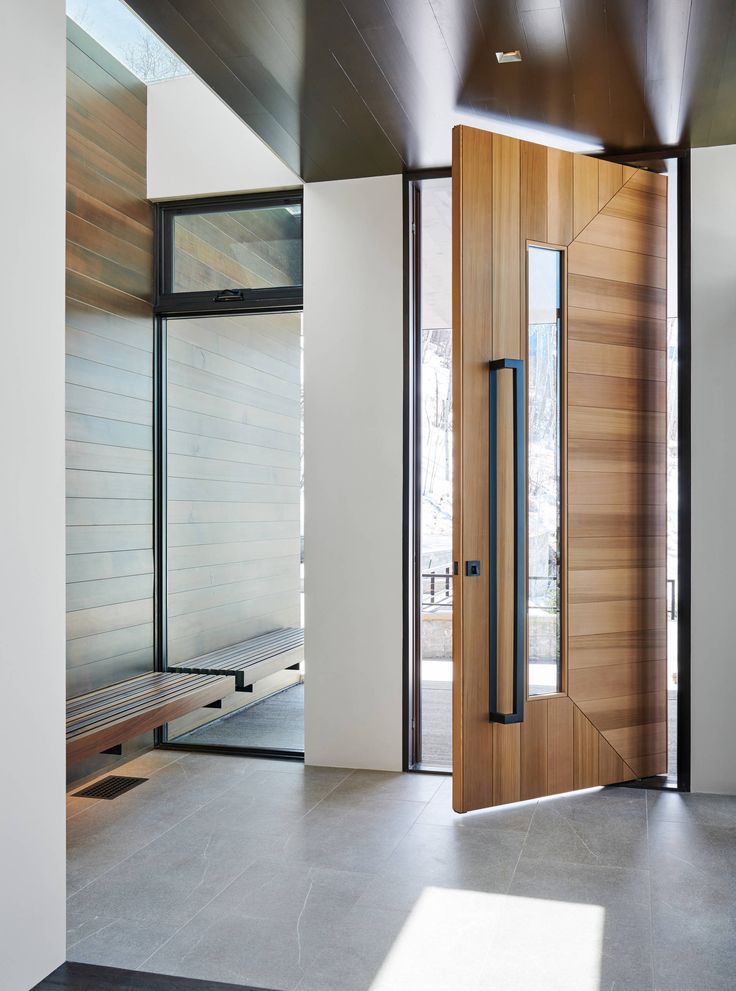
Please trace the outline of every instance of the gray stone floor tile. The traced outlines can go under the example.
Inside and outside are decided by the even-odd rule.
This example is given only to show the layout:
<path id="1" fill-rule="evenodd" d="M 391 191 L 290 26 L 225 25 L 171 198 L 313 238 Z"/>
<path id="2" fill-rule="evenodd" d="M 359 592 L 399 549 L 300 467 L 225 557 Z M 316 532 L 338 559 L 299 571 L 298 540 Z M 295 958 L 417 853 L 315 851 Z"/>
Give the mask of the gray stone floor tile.
<path id="1" fill-rule="evenodd" d="M 446 778 L 419 817 L 418 823 L 432 825 L 452 825 L 476 829 L 515 829 L 526 832 L 537 804 L 535 800 L 461 814 L 454 812 L 452 808 L 452 778 Z"/>
<path id="2" fill-rule="evenodd" d="M 418 802 L 378 799 L 355 808 L 340 802 L 331 804 L 329 798 L 318 805 L 293 827 L 283 847 L 283 856 L 295 862 L 365 873 L 378 872 L 416 820 L 424 805 Z"/>
<path id="3" fill-rule="evenodd" d="M 686 796 L 615 787 L 457 816 L 452 809 L 450 778 L 306 767 L 295 763 L 178 753 L 174 762 L 156 752 L 119 770 L 151 777 L 146 784 L 112 802 L 69 801 L 69 951 L 70 959 L 292 991 L 661 991 L 724 991 L 736 985 L 736 799 L 723 796 Z"/>
<path id="4" fill-rule="evenodd" d="M 235 984 L 244 984 L 290 991 L 299 983 L 304 975 L 299 940 L 285 938 L 283 933 L 274 927 L 274 919 L 230 916 L 212 921 L 207 916 L 188 926 L 149 958 L 141 969 L 148 971 Z"/>
<path id="5" fill-rule="evenodd" d="M 645 791 L 650 821 L 660 819 L 675 821 L 688 821 L 692 820 L 710 825 L 736 828 L 736 796 L 679 793 L 667 791 Z"/>
<path id="6" fill-rule="evenodd" d="M 387 991 L 391 985 L 385 980 L 379 983 L 378 974 L 387 964 L 388 959 L 407 922 L 408 915 L 403 912 L 357 906 L 347 914 L 332 943 L 316 960 L 314 965 L 295 987 L 300 991 L 368 991 L 372 988 L 382 987 L 382 991 Z M 414 991 L 409 984 L 403 991 Z"/>
<path id="7" fill-rule="evenodd" d="M 132 803 L 129 792 L 112 801 L 98 801 L 88 812 L 71 818 L 67 823 L 67 884 L 68 894 L 77 891 L 114 866 L 141 849 L 172 827 L 167 807 L 158 802 Z"/>
<path id="8" fill-rule="evenodd" d="M 405 835 L 392 854 L 381 873 L 394 878 L 419 878 L 429 885 L 442 885 L 482 891 L 504 892 L 508 890 L 524 843 L 524 834 L 517 830 L 501 829 L 490 831 L 469 831 L 450 826 L 416 824 Z"/>
<path id="9" fill-rule="evenodd" d="M 289 986 L 300 979 L 327 947 L 331 947 L 347 913 L 352 909 L 371 877 L 366 875 L 284 863 L 276 860 L 262 860 L 252 865 L 200 912 L 146 965 L 165 972 L 180 959 L 196 961 L 198 947 L 212 943 L 219 947 L 220 972 L 257 984 L 261 977 L 248 958 L 243 958 L 243 945 L 237 934 L 241 925 L 248 931 L 259 932 L 264 921 L 270 923 L 270 937 L 265 941 L 279 942 L 287 971 L 280 979 Z M 276 977 L 270 976 L 272 986 Z"/>
<path id="10" fill-rule="evenodd" d="M 235 785 L 227 794 L 234 801 L 251 801 L 254 812 L 261 808 L 281 808 L 292 811 L 298 810 L 304 815 L 325 798 L 334 794 L 339 788 L 341 779 L 330 773 L 305 773 L 300 775 L 280 773 L 269 768 L 257 770 L 243 781 Z"/>
<path id="11" fill-rule="evenodd" d="M 580 803 L 556 802 L 540 802 L 533 816 L 524 847 L 524 858 L 551 861 L 642 869 L 648 869 L 648 855 L 645 817 L 626 811 L 622 812 L 615 808 L 609 812 L 610 802 L 600 802 L 593 812 Z M 597 814 L 602 808 L 609 814 Z"/>
<path id="12" fill-rule="evenodd" d="M 77 891 L 159 837 L 213 799 L 234 787 L 258 768 L 258 763 L 247 758 L 217 758 L 213 764 L 209 755 L 186 755 L 175 761 L 168 762 L 141 785 L 111 801 L 97 801 L 87 813 L 69 818 L 67 829 L 67 879 L 69 892 Z M 130 774 L 131 762 L 119 773 Z"/>
<path id="13" fill-rule="evenodd" d="M 89 811 L 93 806 L 97 804 L 99 800 L 95 799 L 80 798 L 76 797 L 72 794 L 68 794 L 66 801 L 66 816 L 67 820 L 74 817 Z"/>
<path id="14" fill-rule="evenodd" d="M 708 826 L 695 822 L 658 821 L 649 824 L 649 838 L 651 874 L 651 894 L 653 911 L 671 906 L 686 906 L 694 916 L 703 919 L 714 913 L 720 916 L 736 916 L 736 830 Z"/>
<path id="15" fill-rule="evenodd" d="M 647 817 L 646 789 L 612 786 L 540 799 L 540 807 L 549 807 L 565 815 L 578 818 L 608 818 L 612 816 L 627 816 L 642 823 Z"/>
<path id="16" fill-rule="evenodd" d="M 607 920 L 648 927 L 650 920 L 649 872 L 645 871 L 593 865 L 542 861 L 527 859 L 522 852 L 510 889 L 510 895 L 543 899 L 557 902 L 599 906 L 605 910 Z"/>
<path id="17" fill-rule="evenodd" d="M 205 824 L 199 827 L 189 821 L 185 821 L 111 869 L 71 896 L 68 906 L 78 917 L 104 915 L 182 926 L 252 862 L 253 854 L 246 845 L 233 842 L 233 838 Z"/>
<path id="18" fill-rule="evenodd" d="M 355 770 L 335 790 L 334 797 L 341 798 L 349 797 L 364 802 L 379 798 L 388 798 L 409 801 L 428 802 L 437 792 L 446 779 L 443 775 L 425 774 L 410 774 L 391 772 Z"/>
<path id="19" fill-rule="evenodd" d="M 132 776 L 149 776 L 180 760 L 186 755 L 180 752 L 164 749 L 153 749 L 128 762 L 120 769 L 120 773 Z M 118 773 L 116 769 L 110 773 Z"/>
<path id="20" fill-rule="evenodd" d="M 653 937 L 655 984 L 658 991 L 732 991 L 736 984 L 736 915 L 732 907 L 730 912 L 707 907 L 694 911 L 688 901 L 668 902 L 656 900 L 653 906 Z"/>
<path id="21" fill-rule="evenodd" d="M 135 969 L 162 945 L 176 933 L 178 927 L 162 924 L 110 917 L 99 917 L 91 920 L 78 930 L 76 935 L 87 932 L 74 942 L 75 932 L 71 932 L 66 959 L 77 962 L 130 969 Z"/>

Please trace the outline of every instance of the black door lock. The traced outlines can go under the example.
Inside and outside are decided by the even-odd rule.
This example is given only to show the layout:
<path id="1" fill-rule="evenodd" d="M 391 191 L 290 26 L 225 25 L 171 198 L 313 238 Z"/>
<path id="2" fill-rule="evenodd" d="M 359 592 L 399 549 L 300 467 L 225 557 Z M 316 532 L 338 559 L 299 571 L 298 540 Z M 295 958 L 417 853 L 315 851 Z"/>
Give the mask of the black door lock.
<path id="1" fill-rule="evenodd" d="M 466 576 L 471 577 L 475 577 L 481 575 L 481 562 L 478 560 L 474 560 L 470 561 L 466 561 Z"/>

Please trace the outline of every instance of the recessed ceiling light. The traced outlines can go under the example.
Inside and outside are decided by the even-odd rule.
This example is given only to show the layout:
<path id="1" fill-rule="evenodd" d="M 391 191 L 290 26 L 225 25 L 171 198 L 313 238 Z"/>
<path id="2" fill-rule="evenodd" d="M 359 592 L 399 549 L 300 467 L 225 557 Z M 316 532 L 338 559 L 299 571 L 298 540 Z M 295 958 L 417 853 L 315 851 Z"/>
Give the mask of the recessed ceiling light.
<path id="1" fill-rule="evenodd" d="M 513 51 L 501 52 L 495 52 L 497 60 L 500 64 L 512 62 L 522 62 L 522 57 L 521 53 L 518 49 Z"/>

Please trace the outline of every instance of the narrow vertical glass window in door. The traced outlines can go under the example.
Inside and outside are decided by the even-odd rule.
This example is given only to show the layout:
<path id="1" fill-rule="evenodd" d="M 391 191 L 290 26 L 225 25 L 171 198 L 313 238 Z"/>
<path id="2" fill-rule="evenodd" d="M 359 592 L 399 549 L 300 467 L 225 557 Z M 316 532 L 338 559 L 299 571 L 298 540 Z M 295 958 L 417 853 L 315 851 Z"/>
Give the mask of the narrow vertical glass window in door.
<path id="1" fill-rule="evenodd" d="M 528 696 L 558 693 L 562 687 L 562 421 L 561 286 L 562 259 L 560 251 L 531 245 L 528 250 L 527 314 L 528 322 L 527 354 L 528 374 Z"/>
<path id="2" fill-rule="evenodd" d="M 418 528 L 416 554 L 418 570 L 418 636 L 417 703 L 414 745 L 415 764 L 424 768 L 450 768 L 452 760 L 452 626 L 453 607 L 452 406 L 452 325 L 451 226 L 452 188 L 449 176 L 418 180 L 419 196 L 416 213 L 418 256 L 418 297 L 417 301 L 415 407 L 417 423 L 416 441 L 420 454 L 416 476 Z"/>

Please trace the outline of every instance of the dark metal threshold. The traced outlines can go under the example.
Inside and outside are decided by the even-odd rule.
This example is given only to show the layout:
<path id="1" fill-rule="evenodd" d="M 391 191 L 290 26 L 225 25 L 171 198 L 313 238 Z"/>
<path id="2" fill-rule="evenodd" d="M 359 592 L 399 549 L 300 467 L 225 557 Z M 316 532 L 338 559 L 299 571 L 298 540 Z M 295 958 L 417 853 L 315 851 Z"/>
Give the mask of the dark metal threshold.
<path id="1" fill-rule="evenodd" d="M 205 753 L 235 756 L 244 756 L 304 762 L 304 752 L 300 751 L 263 748 L 200 744 L 194 743 L 162 742 L 155 745 L 155 749 L 162 749 L 183 752 Z"/>
<path id="2" fill-rule="evenodd" d="M 33 991 L 121 991 L 269 991 L 269 989 L 207 981 L 71 962 L 67 962 L 38 984 Z"/>

